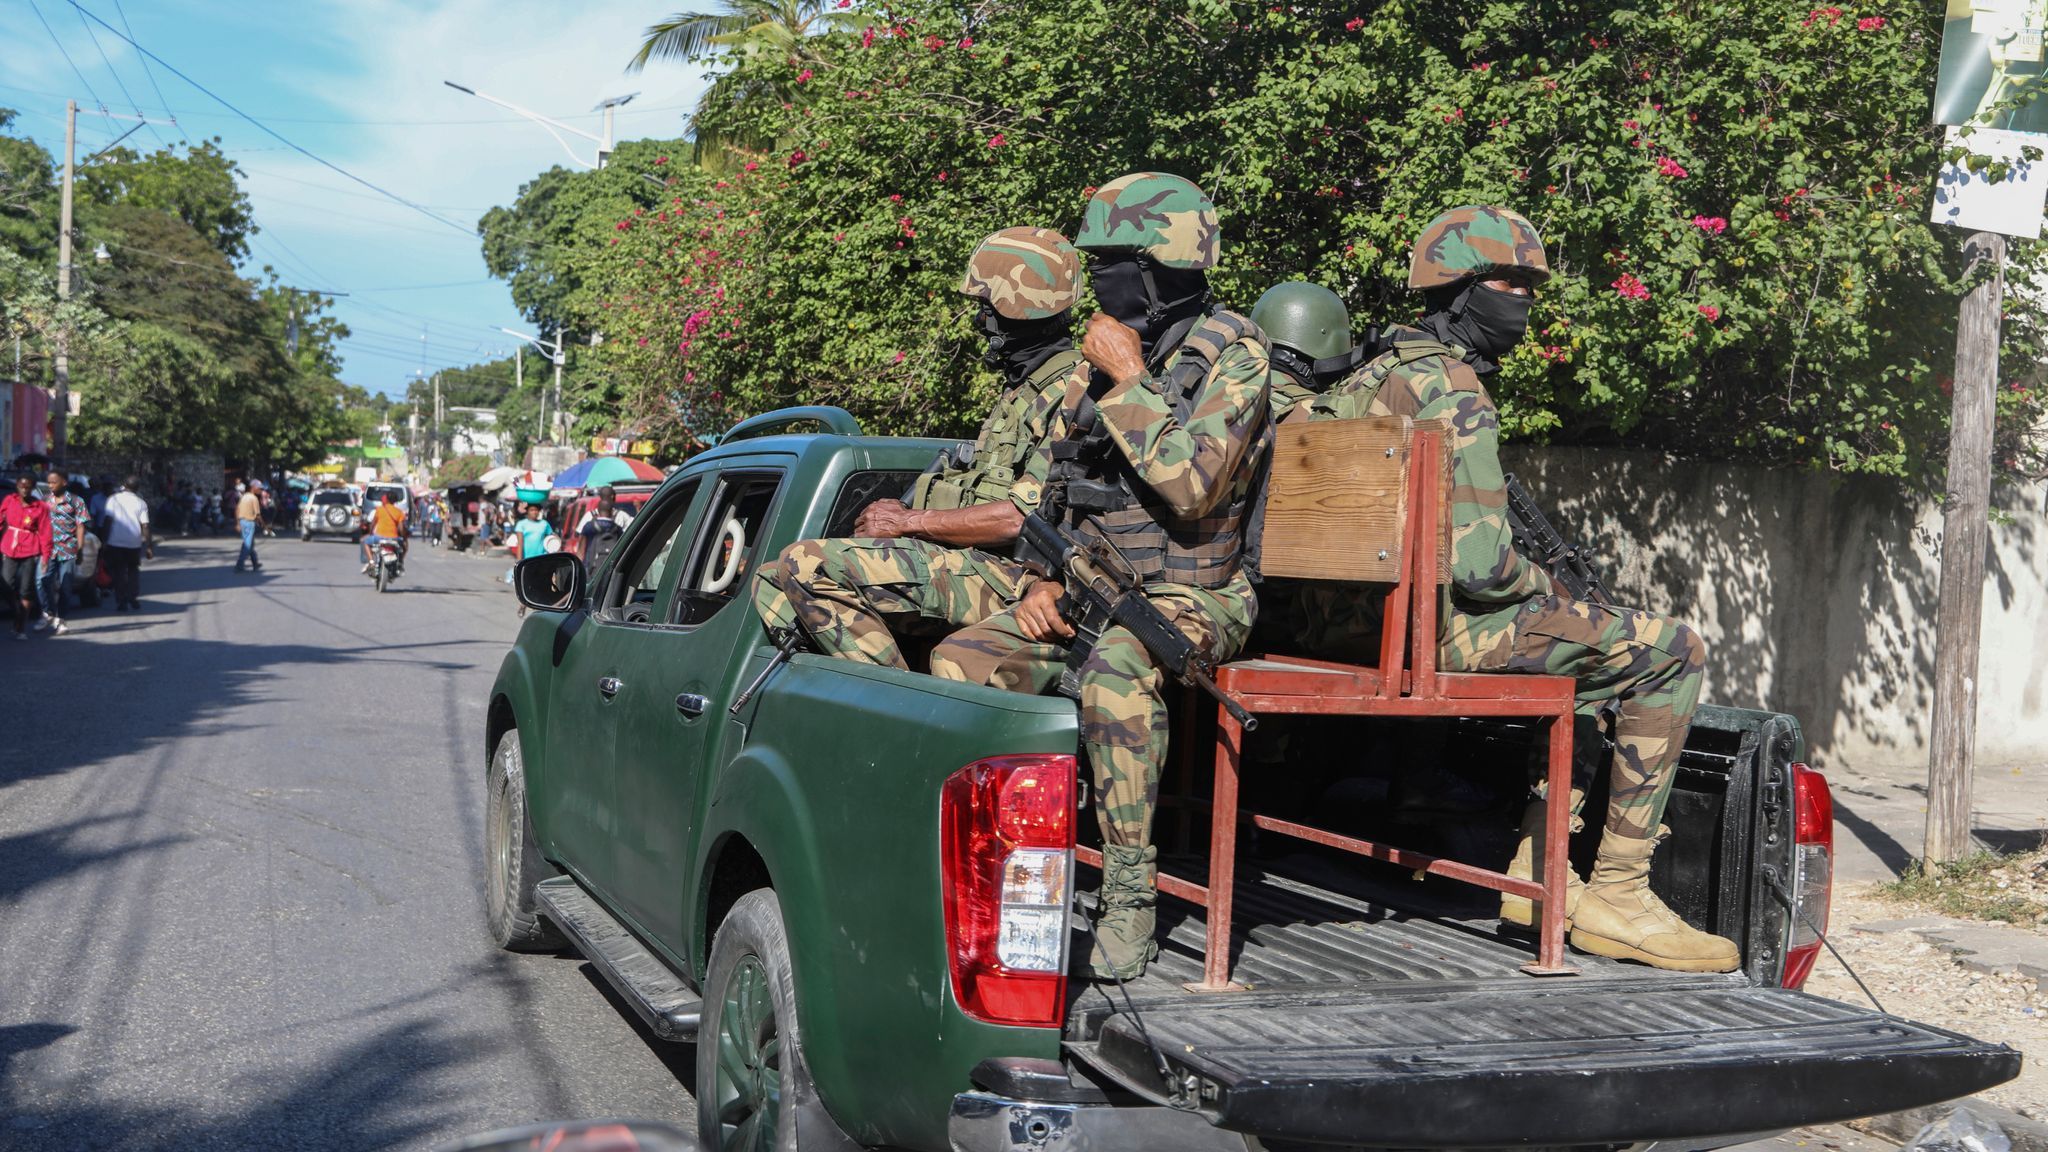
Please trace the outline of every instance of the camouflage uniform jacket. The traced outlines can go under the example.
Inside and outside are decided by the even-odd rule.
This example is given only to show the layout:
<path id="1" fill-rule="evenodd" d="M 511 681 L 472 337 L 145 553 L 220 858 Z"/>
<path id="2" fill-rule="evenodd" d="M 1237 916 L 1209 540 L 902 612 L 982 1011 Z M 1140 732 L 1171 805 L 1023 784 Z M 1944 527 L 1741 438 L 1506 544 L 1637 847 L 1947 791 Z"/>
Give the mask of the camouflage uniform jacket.
<path id="1" fill-rule="evenodd" d="M 1050 441 L 1067 388 L 1067 378 L 1082 361 L 1079 351 L 1068 349 L 1052 355 L 1023 381 L 1004 390 L 980 428 L 971 463 L 922 476 L 914 487 L 909 506 L 919 509 L 952 509 L 1010 500 L 1027 516 L 1036 506 L 1036 488 L 1027 504 L 1016 485 L 1034 456 Z"/>
<path id="2" fill-rule="evenodd" d="M 1206 376 L 1185 426 L 1176 418 L 1156 376 L 1148 372 L 1121 386 L 1113 386 L 1097 400 L 1097 414 L 1137 474 L 1178 517 L 1197 518 L 1247 494 L 1260 472 L 1251 452 L 1270 404 L 1269 354 L 1257 339 L 1243 339 L 1226 347 Z M 1191 597 L 1227 630 L 1248 629 L 1256 617 L 1256 603 L 1248 575 L 1241 571 L 1228 585 L 1214 589 L 1166 583 L 1148 585 L 1148 594 Z M 1051 469 L 1050 452 L 1036 454 L 1013 490 L 1013 498 L 1035 510 Z M 1065 380 L 1066 395 L 1048 442 L 1065 438 L 1069 413 L 1077 411 L 1092 375 L 1085 361 Z M 1161 367 L 1161 376 L 1170 373 L 1185 353 L 1177 348 Z"/>
<path id="3" fill-rule="evenodd" d="M 1486 618 L 1513 610 L 1528 599 L 1553 593 L 1549 574 L 1515 550 L 1506 512 L 1505 482 L 1498 454 L 1499 414 L 1475 371 L 1428 335 L 1410 328 L 1393 333 L 1395 345 L 1310 404 L 1310 419 L 1407 416 L 1417 420 L 1444 419 L 1450 424 L 1448 446 L 1452 456 L 1450 598 L 1454 612 L 1444 616 L 1444 640 L 1452 644 L 1459 632 L 1483 633 Z"/>

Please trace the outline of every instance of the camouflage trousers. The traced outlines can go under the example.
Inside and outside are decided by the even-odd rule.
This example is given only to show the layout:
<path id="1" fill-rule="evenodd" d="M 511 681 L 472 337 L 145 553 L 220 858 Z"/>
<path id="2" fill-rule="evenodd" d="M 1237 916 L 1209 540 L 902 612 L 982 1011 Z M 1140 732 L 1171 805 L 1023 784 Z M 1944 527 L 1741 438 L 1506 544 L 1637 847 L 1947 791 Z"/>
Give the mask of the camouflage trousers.
<path id="1" fill-rule="evenodd" d="M 1083 744 L 1091 766 L 1097 815 L 1105 843 L 1142 849 L 1149 843 L 1152 820 L 1168 748 L 1169 729 L 1163 672 L 1143 645 L 1125 628 L 1109 628 L 1085 659 L 1080 680 L 1080 714 Z M 1034 642 L 1023 635 L 1013 613 L 1006 612 L 954 634 L 934 649 L 931 662 L 934 675 L 1034 694 L 1050 690 L 1065 667 L 1069 650 L 1065 643 Z M 1148 598 L 1183 634 L 1224 661 L 1242 649 L 1257 613 L 1249 582 L 1242 578 L 1223 589 L 1209 590 L 1177 585 L 1158 588 Z"/>
<path id="2" fill-rule="evenodd" d="M 862 539 L 799 540 L 757 573 L 754 600 L 764 622 L 775 628 L 799 624 L 823 652 L 844 658 L 907 670 L 895 633 L 943 634 L 985 620 L 1014 604 L 1030 576 L 1019 564 L 978 550 L 953 548 L 913 538 Z"/>
<path id="3" fill-rule="evenodd" d="M 1451 605 L 1445 613 L 1438 662 L 1445 671 L 1549 674 L 1575 678 L 1579 714 L 1610 719 L 1617 748 L 1610 770 L 1610 795 L 1605 827 L 1621 835 L 1638 838 L 1654 835 L 1662 816 L 1702 686 L 1705 644 L 1692 628 L 1671 618 L 1643 611 L 1598 605 L 1554 595 L 1487 612 L 1471 612 Z M 1301 647 L 1322 658 L 1371 663 L 1377 660 L 1381 595 L 1325 585 L 1303 591 L 1300 605 L 1303 622 L 1294 635 Z"/>

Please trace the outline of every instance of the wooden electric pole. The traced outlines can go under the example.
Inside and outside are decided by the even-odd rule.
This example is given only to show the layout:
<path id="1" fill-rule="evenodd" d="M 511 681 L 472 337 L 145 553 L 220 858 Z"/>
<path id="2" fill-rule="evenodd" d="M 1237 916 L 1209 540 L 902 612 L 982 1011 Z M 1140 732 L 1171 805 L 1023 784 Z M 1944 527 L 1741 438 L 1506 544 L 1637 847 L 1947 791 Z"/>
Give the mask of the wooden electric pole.
<path id="1" fill-rule="evenodd" d="M 1978 678 L 1984 572 L 1988 541 L 1988 510 L 2004 283 L 2002 268 L 2007 244 L 2002 234 L 1974 233 L 1964 245 L 1971 274 L 1990 273 L 1964 298 L 1959 311 L 1937 613 L 1933 711 L 1929 745 L 1928 806 L 1923 859 L 1930 864 L 1968 856 L 1972 843 L 1971 793 L 1979 687 Z"/>

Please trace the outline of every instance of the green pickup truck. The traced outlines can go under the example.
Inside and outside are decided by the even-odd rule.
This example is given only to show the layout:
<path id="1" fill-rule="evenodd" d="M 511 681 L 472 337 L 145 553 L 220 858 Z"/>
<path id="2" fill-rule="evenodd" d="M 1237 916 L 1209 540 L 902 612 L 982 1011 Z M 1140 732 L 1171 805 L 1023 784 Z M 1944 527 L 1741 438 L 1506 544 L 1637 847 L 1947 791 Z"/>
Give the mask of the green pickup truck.
<path id="1" fill-rule="evenodd" d="M 1358 1147 L 1723 1146 L 1751 1135 L 1955 1098 L 2016 1076 L 2013 1050 L 1798 991 L 1826 920 L 1832 819 L 1825 781 L 1802 765 L 1799 726 L 1787 715 L 1704 707 L 1688 746 L 1653 884 L 1688 919 L 1740 943 L 1745 966 L 1730 976 L 1681 975 L 1580 955 L 1576 977 L 1525 976 L 1534 944 L 1498 926 L 1490 895 L 1308 844 L 1245 842 L 1238 877 L 1231 975 L 1246 990 L 1201 994 L 1203 910 L 1162 901 L 1162 957 L 1143 978 L 1119 988 L 1068 976 L 1084 954 L 1092 872 L 1074 869 L 1074 847 L 1091 839 L 1073 704 L 799 653 L 784 660 L 753 611 L 746 585 L 756 567 L 799 538 L 848 534 L 862 506 L 903 491 L 943 443 L 863 436 L 846 412 L 814 407 L 749 419 L 664 482 L 594 573 L 565 553 L 525 561 L 516 582 L 530 613 L 496 680 L 487 713 L 488 905 L 496 939 L 511 950 L 575 949 L 611 981 L 659 1041 L 695 1043 L 698 1125 L 706 1148 L 1261 1149 L 1299 1143 Z M 1508 722 L 1324 721 L 1253 735 L 1245 775 L 1246 805 L 1498 866 L 1510 852 L 1533 732 Z M 1162 817 L 1163 871 L 1203 877 L 1199 808 Z"/>

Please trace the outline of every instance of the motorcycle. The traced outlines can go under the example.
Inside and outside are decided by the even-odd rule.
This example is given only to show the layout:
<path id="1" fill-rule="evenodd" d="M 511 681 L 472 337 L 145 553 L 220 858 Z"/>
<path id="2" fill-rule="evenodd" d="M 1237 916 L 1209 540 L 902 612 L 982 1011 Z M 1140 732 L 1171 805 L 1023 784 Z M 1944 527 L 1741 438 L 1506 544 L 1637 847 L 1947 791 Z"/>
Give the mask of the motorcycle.
<path id="1" fill-rule="evenodd" d="M 371 574 L 379 593 L 386 591 L 390 582 L 402 574 L 403 555 L 400 543 L 386 538 L 369 541 Z"/>

